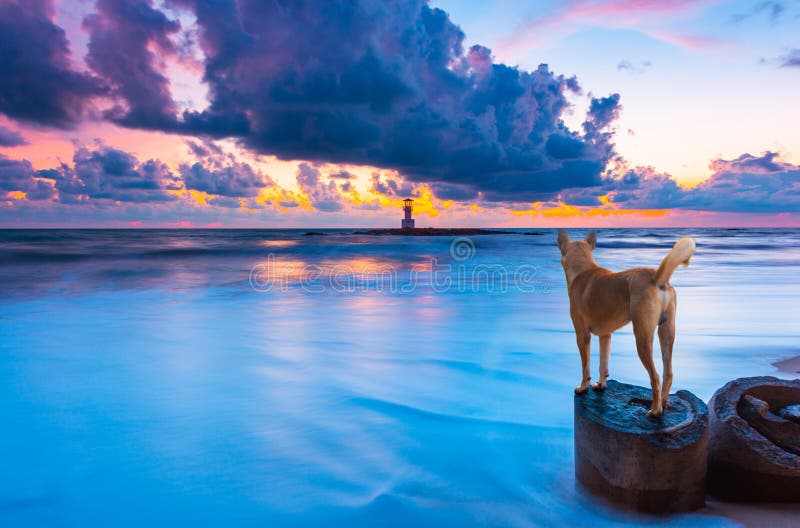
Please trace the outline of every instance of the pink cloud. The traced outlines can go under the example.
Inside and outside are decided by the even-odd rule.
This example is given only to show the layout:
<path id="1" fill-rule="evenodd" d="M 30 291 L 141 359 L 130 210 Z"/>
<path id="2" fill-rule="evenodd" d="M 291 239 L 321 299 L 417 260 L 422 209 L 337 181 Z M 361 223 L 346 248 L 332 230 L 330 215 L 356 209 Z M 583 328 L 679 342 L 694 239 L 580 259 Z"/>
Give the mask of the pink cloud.
<path id="1" fill-rule="evenodd" d="M 507 52 L 533 45 L 549 30 L 567 29 L 581 25 L 591 25 L 617 28 L 634 26 L 656 17 L 662 19 L 666 16 L 677 16 L 682 15 L 694 9 L 713 2 L 709 0 L 674 0 L 670 1 L 652 0 L 613 0 L 607 1 L 585 0 L 572 0 L 561 4 L 560 9 L 550 14 L 523 22 L 509 37 L 501 41 L 497 51 Z M 685 36 L 679 37 L 671 36 L 672 40 L 653 35 L 649 35 L 685 47 L 698 46 L 704 38 L 699 36 L 689 37 Z M 707 43 L 717 40 L 712 37 L 706 37 Z"/>

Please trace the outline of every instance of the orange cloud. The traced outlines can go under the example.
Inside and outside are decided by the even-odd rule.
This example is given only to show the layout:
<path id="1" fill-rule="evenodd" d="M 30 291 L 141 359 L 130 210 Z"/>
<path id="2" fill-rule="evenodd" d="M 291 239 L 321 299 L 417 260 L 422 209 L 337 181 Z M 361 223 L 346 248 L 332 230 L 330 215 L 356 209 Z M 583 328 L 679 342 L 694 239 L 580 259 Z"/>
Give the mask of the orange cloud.
<path id="1" fill-rule="evenodd" d="M 615 207 L 609 195 L 605 195 L 599 198 L 604 207 L 585 207 L 570 205 L 560 201 L 555 204 L 539 202 L 532 203 L 532 209 L 518 210 L 511 210 L 510 213 L 514 216 L 523 216 L 530 215 L 545 218 L 598 217 L 633 216 L 638 216 L 646 218 L 662 218 L 669 214 L 670 209 L 621 209 Z"/>

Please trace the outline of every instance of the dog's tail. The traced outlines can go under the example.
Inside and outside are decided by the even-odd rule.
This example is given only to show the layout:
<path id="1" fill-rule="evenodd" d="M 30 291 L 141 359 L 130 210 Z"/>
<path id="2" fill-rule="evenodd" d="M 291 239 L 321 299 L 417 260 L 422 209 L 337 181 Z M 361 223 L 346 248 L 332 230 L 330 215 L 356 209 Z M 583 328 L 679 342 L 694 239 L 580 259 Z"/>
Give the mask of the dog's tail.
<path id="1" fill-rule="evenodd" d="M 684 237 L 677 242 L 668 254 L 662 261 L 657 270 L 655 276 L 655 281 L 657 286 L 661 286 L 668 282 L 678 265 L 688 266 L 690 259 L 695 252 L 696 248 L 695 241 L 690 237 Z"/>

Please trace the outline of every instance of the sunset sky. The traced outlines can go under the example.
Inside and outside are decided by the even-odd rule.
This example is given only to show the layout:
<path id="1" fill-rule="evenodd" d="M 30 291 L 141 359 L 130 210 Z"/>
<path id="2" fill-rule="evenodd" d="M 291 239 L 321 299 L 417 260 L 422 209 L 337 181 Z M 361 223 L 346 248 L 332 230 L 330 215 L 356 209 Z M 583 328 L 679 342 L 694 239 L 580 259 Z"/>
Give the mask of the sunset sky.
<path id="1" fill-rule="evenodd" d="M 415 197 L 417 226 L 800 226 L 800 1 L 511 1 L 445 0 L 431 1 L 91 0 L 0 0 L 0 227 L 292 227 L 399 226 L 401 199 Z"/>

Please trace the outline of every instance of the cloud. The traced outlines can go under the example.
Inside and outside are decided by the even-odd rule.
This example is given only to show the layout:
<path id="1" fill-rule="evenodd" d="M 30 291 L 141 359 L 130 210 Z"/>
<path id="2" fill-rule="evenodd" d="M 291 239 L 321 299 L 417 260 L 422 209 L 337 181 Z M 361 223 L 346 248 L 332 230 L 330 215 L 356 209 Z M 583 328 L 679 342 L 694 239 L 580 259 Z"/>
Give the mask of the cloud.
<path id="1" fill-rule="evenodd" d="M 176 106 L 170 92 L 169 81 L 159 65 L 161 56 L 174 54 L 176 50 L 170 36 L 180 31 L 180 23 L 166 17 L 164 13 L 152 7 L 150 0 L 131 2 L 127 0 L 98 0 L 95 6 L 95 12 L 86 17 L 83 24 L 90 37 L 86 60 L 89 66 L 106 80 L 117 103 L 114 107 L 106 112 L 107 118 L 127 126 L 169 129 L 176 126 L 175 118 Z"/>
<path id="2" fill-rule="evenodd" d="M 525 20 L 502 42 L 501 47 L 504 52 L 509 52 L 532 45 L 536 41 L 552 35 L 548 33 L 552 31 L 571 31 L 587 25 L 616 28 L 625 27 L 636 27 L 640 32 L 643 28 L 643 19 L 660 20 L 682 14 L 704 4 L 708 0 L 652 0 L 648 1 L 636 0 L 574 0 L 552 3 L 555 8 L 541 16 Z M 661 36 L 651 35 L 664 41 Z M 681 46 L 682 42 L 673 42 Z"/>
<path id="3" fill-rule="evenodd" d="M 208 140 L 204 140 L 200 142 L 189 140 L 186 143 L 190 153 L 199 158 L 204 158 L 212 156 L 223 156 L 225 151 L 221 148 L 212 141 Z"/>
<path id="4" fill-rule="evenodd" d="M 627 72 L 633 74 L 640 74 L 644 73 L 652 67 L 652 62 L 648 60 L 638 62 L 634 62 L 627 60 L 621 60 L 617 65 L 617 71 Z"/>
<path id="5" fill-rule="evenodd" d="M 693 50 L 738 50 L 743 48 L 742 44 L 736 41 L 707 35 L 683 33 L 675 33 L 655 31 L 650 36 L 686 49 Z"/>
<path id="6" fill-rule="evenodd" d="M 228 165 L 208 168 L 199 163 L 181 165 L 179 171 L 187 189 L 202 191 L 210 194 L 228 197 L 253 197 L 258 196 L 262 188 L 273 186 L 274 182 L 267 176 L 253 169 L 249 164 L 232 161 Z"/>
<path id="7" fill-rule="evenodd" d="M 105 92 L 99 80 L 86 73 L 73 70 L 68 42 L 64 30 L 53 23 L 54 11 L 52 0 L 6 0 L 0 3 L 0 81 L 0 112 L 15 119 L 64 128 L 70 127 L 80 120 L 93 97 Z"/>
<path id="8" fill-rule="evenodd" d="M 553 74 L 545 64 L 530 72 L 494 62 L 489 49 L 478 46 L 463 50 L 464 34 L 445 13 L 421 0 L 410 2 L 363 0 L 356 2 L 296 2 L 279 5 L 240 1 L 203 2 L 194 0 L 173 0 L 172 4 L 190 9 L 197 18 L 204 57 L 204 77 L 209 89 L 210 106 L 202 112 L 185 112 L 177 119 L 166 102 L 167 86 L 154 72 L 152 58 L 141 54 L 144 37 L 129 46 L 139 68 L 130 86 L 142 85 L 137 75 L 145 73 L 153 97 L 125 96 L 132 109 L 120 119 L 128 124 L 219 137 L 234 137 L 255 151 L 289 159 L 368 165 L 396 169 L 413 182 L 464 186 L 492 201 L 545 196 L 564 188 L 596 184 L 612 150 L 609 134 L 571 132 L 562 121 L 563 112 L 570 106 L 565 93 L 580 91 L 577 80 Z M 144 27 L 140 17 L 113 17 L 116 25 L 132 24 L 132 28 L 121 27 L 120 34 L 148 35 L 150 44 L 175 29 L 160 17 L 146 18 L 153 23 Z M 555 156 L 549 146 L 571 144 L 570 157 Z M 133 119 L 137 108 L 147 108 L 148 119 Z M 117 86 L 114 72 L 95 66 Z M 106 48 L 117 53 L 123 50 L 116 42 Z M 137 104 L 139 100 L 153 101 L 151 106 Z"/>
<path id="9" fill-rule="evenodd" d="M 340 193 L 336 182 L 330 180 L 326 182 L 322 180 L 320 170 L 314 166 L 304 162 L 299 164 L 296 175 L 297 183 L 300 188 L 306 195 L 314 208 L 323 212 L 333 212 L 340 211 L 344 206 L 344 199 Z"/>
<path id="10" fill-rule="evenodd" d="M 12 160 L 0 155 L 0 190 L 7 192 L 24 192 L 27 199 L 37 201 L 52 198 L 55 194 L 52 181 L 38 178 L 36 172 L 27 160 Z"/>
<path id="11" fill-rule="evenodd" d="M 327 174 L 329 178 L 340 179 L 350 180 L 355 178 L 355 175 L 345 170 L 341 170 Z"/>
<path id="12" fill-rule="evenodd" d="M 619 175 L 607 178 L 602 185 L 591 189 L 568 190 L 560 196 L 564 202 L 577 205 L 599 205 L 599 196 L 609 196 L 615 207 L 627 209 L 676 209 L 744 213 L 800 213 L 800 166 L 778 161 L 778 153 L 766 152 L 759 156 L 744 154 L 732 160 L 716 159 L 709 164 L 714 173 L 709 178 L 693 188 L 680 187 L 672 177 L 647 167 L 628 170 Z"/>
<path id="13" fill-rule="evenodd" d="M 761 1 L 745 12 L 733 14 L 729 20 L 733 23 L 739 23 L 743 21 L 757 16 L 761 14 L 766 14 L 770 21 L 770 22 L 774 23 L 778 21 L 786 10 L 786 7 L 783 2 L 769 1 Z"/>
<path id="14" fill-rule="evenodd" d="M 100 146 L 94 150 L 84 147 L 77 149 L 73 157 L 73 168 L 63 163 L 60 168 L 40 171 L 38 175 L 54 180 L 61 202 L 75 203 L 85 199 L 141 203 L 156 202 L 169 202 L 177 199 L 177 195 L 168 191 L 182 191 L 182 183 L 163 162 L 155 159 L 141 162 L 132 154 L 106 146 Z"/>
<path id="15" fill-rule="evenodd" d="M 463 201 L 474 200 L 478 198 L 478 193 L 473 188 L 464 186 L 441 183 L 435 183 L 430 185 L 431 189 L 437 198 L 445 200 Z"/>
<path id="16" fill-rule="evenodd" d="M 370 191 L 379 194 L 395 198 L 405 198 L 415 196 L 418 194 L 414 184 L 403 180 L 399 178 L 388 177 L 384 177 L 378 172 L 374 172 L 371 176 L 371 180 Z"/>
<path id="17" fill-rule="evenodd" d="M 99 0 L 82 24 L 89 36 L 86 63 L 98 77 L 72 70 L 64 30 L 54 25 L 50 0 L 24 3 L 15 1 L 3 7 L 3 20 L 15 32 L 13 21 L 22 19 L 27 33 L 13 32 L 11 49 L 23 56 L 24 72 L 11 76 L 17 84 L 0 88 L 23 100 L 31 92 L 37 100 L 8 102 L 0 97 L 0 110 L 12 116 L 65 127 L 77 122 L 92 99 L 102 95 L 103 117 L 125 126 L 214 138 L 231 137 L 255 152 L 314 162 L 358 164 L 398 170 L 407 181 L 434 185 L 447 195 L 479 195 L 486 201 L 513 201 L 550 196 L 565 188 L 597 185 L 607 162 L 614 154 L 609 120 L 590 114 L 582 130 L 570 130 L 561 119 L 570 105 L 566 95 L 582 91 L 576 79 L 554 74 L 545 64 L 530 72 L 495 62 L 488 48 L 477 46 L 464 50 L 464 35 L 443 10 L 430 7 L 426 1 L 399 2 L 389 1 L 260 3 L 241 0 L 169 0 L 169 8 L 190 10 L 195 17 L 197 38 L 186 40 L 178 18 L 168 16 L 152 1 Z M 171 91 L 164 61 L 194 56 L 193 44 L 202 46 L 203 78 L 209 92 L 209 107 L 200 112 L 180 111 Z M 188 147 L 200 158 L 208 146 L 192 142 Z M 18 90 L 19 78 L 31 84 L 31 90 Z M 47 53 L 31 53 L 44 43 Z"/>
<path id="18" fill-rule="evenodd" d="M 780 58 L 781 63 L 781 67 L 800 67 L 800 49 L 791 49 L 787 54 Z"/>
<path id="19" fill-rule="evenodd" d="M 620 95 L 615 93 L 607 97 L 599 98 L 592 98 L 586 120 L 583 125 L 586 132 L 587 137 L 597 137 L 598 133 L 609 126 L 613 121 L 617 119 L 621 110 L 620 99 Z"/>
<path id="20" fill-rule="evenodd" d="M 29 144 L 26 141 L 19 132 L 9 129 L 0 125 L 0 147 L 11 147 L 23 145 Z"/>

